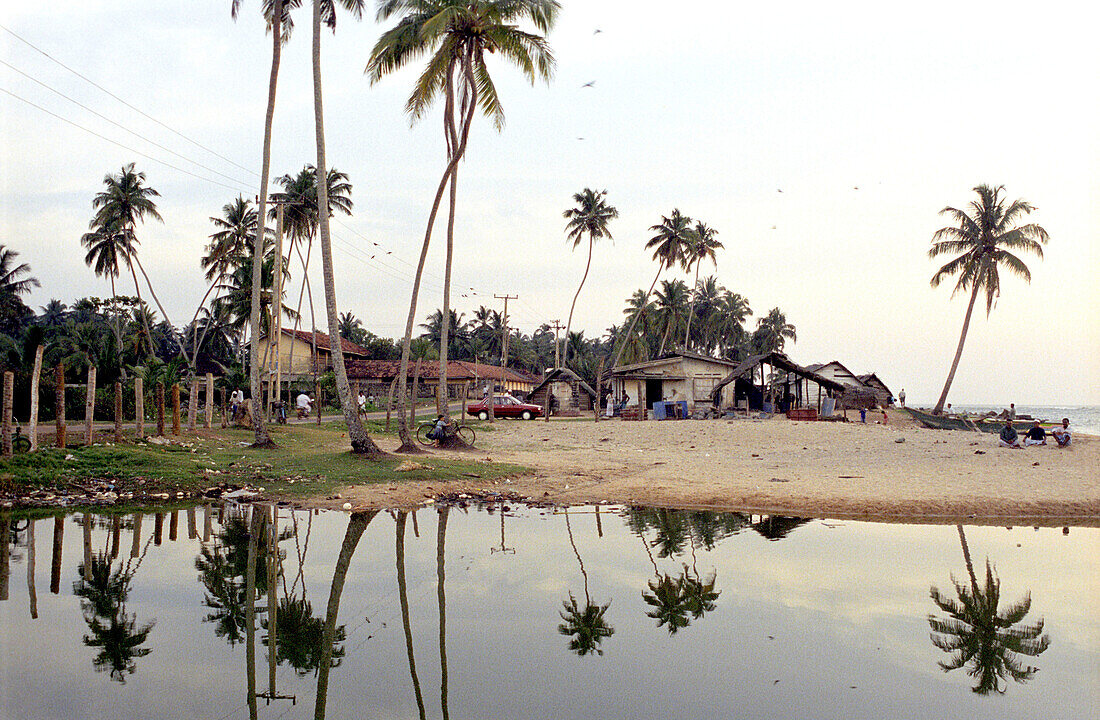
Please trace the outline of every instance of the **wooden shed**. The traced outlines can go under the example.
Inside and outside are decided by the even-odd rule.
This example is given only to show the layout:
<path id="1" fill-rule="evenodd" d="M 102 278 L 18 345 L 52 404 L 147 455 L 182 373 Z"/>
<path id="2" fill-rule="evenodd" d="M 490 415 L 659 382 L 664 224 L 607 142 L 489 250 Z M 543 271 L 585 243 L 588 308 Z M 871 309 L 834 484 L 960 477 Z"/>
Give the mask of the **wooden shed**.
<path id="1" fill-rule="evenodd" d="M 859 380 L 868 388 L 872 391 L 879 405 L 884 408 L 893 403 L 893 394 L 887 386 L 879 379 L 875 373 L 871 373 L 858 376 Z"/>
<path id="2" fill-rule="evenodd" d="M 801 366 L 781 352 L 771 352 L 749 357 L 738 365 L 714 387 L 711 397 L 712 402 L 716 409 L 763 410 L 769 403 L 773 412 L 786 412 L 798 408 L 815 408 L 817 413 L 826 414 L 832 403 L 828 402 L 828 398 L 839 399 L 846 387 L 840 383 Z"/>
<path id="3" fill-rule="evenodd" d="M 526 402 L 545 407 L 548 392 L 552 399 L 551 408 L 552 414 L 567 417 L 579 416 L 583 412 L 591 412 L 595 407 L 597 395 L 595 390 L 574 372 L 566 368 L 557 368 L 548 372 L 544 380 L 532 389 L 527 396 Z"/>

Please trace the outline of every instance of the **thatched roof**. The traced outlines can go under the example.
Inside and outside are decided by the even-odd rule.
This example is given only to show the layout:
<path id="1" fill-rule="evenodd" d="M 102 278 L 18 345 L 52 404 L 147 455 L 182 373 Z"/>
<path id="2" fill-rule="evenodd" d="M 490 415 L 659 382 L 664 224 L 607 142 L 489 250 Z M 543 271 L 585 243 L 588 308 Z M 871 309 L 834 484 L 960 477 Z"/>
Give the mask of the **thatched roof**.
<path id="1" fill-rule="evenodd" d="M 740 363 L 722 380 L 713 387 L 712 394 L 712 401 L 717 403 L 722 389 L 731 382 L 739 378 L 750 376 L 757 366 L 766 364 L 809 379 L 823 387 L 842 392 L 846 390 L 846 386 L 816 373 L 795 363 L 783 353 L 776 351 L 769 353 L 751 356 Z"/>

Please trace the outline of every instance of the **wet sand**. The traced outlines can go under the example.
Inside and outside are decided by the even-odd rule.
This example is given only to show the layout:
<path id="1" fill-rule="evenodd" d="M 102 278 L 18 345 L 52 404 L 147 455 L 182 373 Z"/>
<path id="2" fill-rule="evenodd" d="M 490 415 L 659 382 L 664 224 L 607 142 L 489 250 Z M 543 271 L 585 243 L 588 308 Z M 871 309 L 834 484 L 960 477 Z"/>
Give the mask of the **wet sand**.
<path id="1" fill-rule="evenodd" d="M 997 447 L 997 435 L 924 429 L 901 412 L 891 412 L 889 424 L 868 423 L 800 422 L 783 419 L 638 422 L 575 420 L 546 422 L 497 421 L 495 430 L 479 433 L 477 458 L 532 467 L 534 474 L 491 483 L 472 478 L 443 484 L 404 483 L 344 489 L 340 500 L 321 504 L 384 507 L 421 504 L 440 494 L 484 491 L 505 492 L 558 504 L 605 503 L 776 513 L 810 516 L 947 521 L 962 519 L 970 521 L 1033 520 L 1038 524 L 1100 524 L 1100 438 L 1078 435 L 1067 450 L 1051 445 L 1012 450 Z"/>

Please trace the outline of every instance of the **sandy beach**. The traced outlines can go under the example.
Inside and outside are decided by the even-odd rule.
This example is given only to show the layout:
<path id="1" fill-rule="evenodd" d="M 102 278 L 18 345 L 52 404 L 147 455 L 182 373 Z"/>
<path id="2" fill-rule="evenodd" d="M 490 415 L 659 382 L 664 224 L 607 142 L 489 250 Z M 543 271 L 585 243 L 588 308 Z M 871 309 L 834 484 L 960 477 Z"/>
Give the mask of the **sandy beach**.
<path id="1" fill-rule="evenodd" d="M 386 507 L 421 504 L 440 494 L 490 490 L 561 504 L 605 503 L 762 512 L 826 517 L 999 522 L 1009 519 L 1030 520 L 1037 524 L 1100 524 L 1100 438 L 1078 435 L 1067 450 L 1050 445 L 1017 450 L 998 448 L 996 435 L 925 429 L 900 412 L 891 412 L 889 424 L 834 423 L 789 421 L 783 418 L 664 422 L 590 421 L 532 422 L 500 421 L 493 431 L 479 433 L 477 456 L 490 461 L 514 463 L 535 469 L 532 475 L 487 484 L 472 478 L 428 486 L 411 483 L 345 488 L 340 499 L 356 506 Z"/>

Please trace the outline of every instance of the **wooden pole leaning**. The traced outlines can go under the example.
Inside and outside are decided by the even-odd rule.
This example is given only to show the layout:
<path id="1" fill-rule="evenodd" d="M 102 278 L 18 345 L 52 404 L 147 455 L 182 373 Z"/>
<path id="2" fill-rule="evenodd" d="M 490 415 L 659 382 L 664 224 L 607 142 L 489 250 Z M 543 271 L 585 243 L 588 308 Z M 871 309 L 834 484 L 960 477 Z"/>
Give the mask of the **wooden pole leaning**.
<path id="1" fill-rule="evenodd" d="M 87 385 L 85 409 L 85 421 L 84 444 L 88 446 L 92 445 L 94 430 L 93 426 L 94 420 L 96 377 L 96 369 L 94 365 L 89 364 L 87 378 Z"/>
<path id="2" fill-rule="evenodd" d="M 123 398 L 121 382 L 116 381 L 114 384 L 114 439 L 116 443 L 122 443 L 122 432 Z"/>
<path id="3" fill-rule="evenodd" d="M 215 396 L 214 385 L 214 377 L 212 373 L 207 373 L 206 376 L 205 406 L 204 427 L 209 430 L 212 426 L 213 421 L 214 401 Z"/>
<path id="4" fill-rule="evenodd" d="M 199 388 L 197 377 L 192 373 L 189 385 L 187 423 L 187 430 L 192 433 L 196 430 Z"/>
<path id="5" fill-rule="evenodd" d="M 40 377 L 43 359 L 44 347 L 40 344 L 36 350 L 35 358 L 31 380 L 31 402 L 28 432 L 30 443 L 30 450 L 34 451 L 38 449 L 38 432 L 39 400 L 39 389 Z"/>

